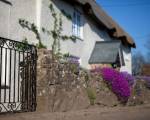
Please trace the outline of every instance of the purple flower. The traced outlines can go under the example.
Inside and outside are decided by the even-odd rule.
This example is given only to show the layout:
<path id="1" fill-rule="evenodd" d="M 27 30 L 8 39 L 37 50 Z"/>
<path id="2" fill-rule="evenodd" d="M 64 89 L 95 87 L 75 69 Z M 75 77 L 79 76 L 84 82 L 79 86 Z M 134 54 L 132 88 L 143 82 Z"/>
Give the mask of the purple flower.
<path id="1" fill-rule="evenodd" d="M 113 75 L 114 77 L 117 73 L 118 72 L 111 68 L 102 68 L 101 71 L 103 79 L 109 82 L 112 82 L 114 78 Z"/>
<path id="2" fill-rule="evenodd" d="M 120 72 L 120 73 L 128 82 L 130 86 L 133 86 L 135 82 L 135 78 L 130 74 L 127 72 Z"/>
<path id="3" fill-rule="evenodd" d="M 114 79 L 113 80 L 111 85 L 112 87 L 112 91 L 117 95 L 119 99 L 126 101 L 127 101 L 130 96 L 130 88 L 128 83 L 125 78 L 120 75 L 122 74 L 117 73 L 119 74 L 116 74 Z"/>
<path id="4" fill-rule="evenodd" d="M 112 68 L 97 68 L 93 70 L 90 71 L 93 73 L 101 74 L 103 78 L 110 87 L 112 90 L 122 102 L 127 102 L 127 101 L 131 94 L 130 85 L 133 85 L 134 81 L 134 77 L 126 72 L 119 72 L 116 70 Z"/>
<path id="5" fill-rule="evenodd" d="M 127 77 L 121 73 L 111 68 L 102 68 L 101 72 L 102 74 L 103 79 L 110 85 L 112 90 L 118 97 L 121 101 L 126 102 L 130 96 L 131 92 L 130 90 L 130 86 L 127 80 L 128 75 Z"/>

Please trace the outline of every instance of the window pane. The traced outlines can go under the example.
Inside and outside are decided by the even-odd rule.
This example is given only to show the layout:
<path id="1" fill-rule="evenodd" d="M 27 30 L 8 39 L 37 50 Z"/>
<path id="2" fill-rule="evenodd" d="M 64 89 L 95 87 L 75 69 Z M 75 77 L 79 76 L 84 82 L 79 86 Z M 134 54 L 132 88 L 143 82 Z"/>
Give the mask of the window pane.
<path id="1" fill-rule="evenodd" d="M 78 36 L 76 37 L 81 37 L 81 29 L 80 31 L 81 27 L 81 14 L 77 11 L 75 11 L 73 15 L 73 20 L 72 31 L 73 35 Z"/>
<path id="2" fill-rule="evenodd" d="M 77 18 L 77 36 L 80 36 L 80 15 L 78 13 Z"/>

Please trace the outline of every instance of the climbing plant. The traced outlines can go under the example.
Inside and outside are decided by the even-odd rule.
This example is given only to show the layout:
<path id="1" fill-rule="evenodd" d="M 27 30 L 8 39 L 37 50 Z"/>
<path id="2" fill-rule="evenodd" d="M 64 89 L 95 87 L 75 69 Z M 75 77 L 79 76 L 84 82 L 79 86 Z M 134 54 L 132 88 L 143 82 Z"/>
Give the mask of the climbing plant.
<path id="1" fill-rule="evenodd" d="M 67 14 L 64 10 L 61 10 L 60 13 L 57 13 L 55 9 L 54 8 L 52 3 L 50 3 L 49 6 L 50 13 L 52 16 L 54 20 L 53 27 L 53 29 L 51 30 L 47 30 L 43 27 L 42 26 L 42 30 L 44 33 L 48 33 L 47 34 L 52 36 L 53 39 L 52 50 L 54 54 L 61 54 L 60 51 L 61 50 L 60 47 L 60 41 L 63 40 L 63 41 L 68 40 L 72 40 L 74 43 L 76 40 L 77 39 L 73 36 L 64 35 L 62 34 L 63 30 L 62 23 L 63 25 L 62 18 L 62 13 L 69 21 L 71 18 L 71 16 Z"/>
<path id="2" fill-rule="evenodd" d="M 51 0 L 50 1 L 49 8 L 51 16 L 52 16 L 53 20 L 54 20 L 52 25 L 53 25 L 52 29 L 49 30 L 43 27 L 42 28 L 42 32 L 47 34 L 48 36 L 52 36 L 52 41 L 53 41 L 52 45 L 52 49 L 53 55 L 58 55 L 58 56 L 62 55 L 60 51 L 61 51 L 61 47 L 60 42 L 61 40 L 65 41 L 66 40 L 70 40 L 74 42 L 76 42 L 76 37 L 72 35 L 71 36 L 65 35 L 62 34 L 63 30 L 63 27 L 62 16 L 65 16 L 68 20 L 72 20 L 71 15 L 67 14 L 64 10 L 60 10 L 60 12 L 56 12 L 56 11 L 51 1 Z M 36 25 L 34 23 L 30 23 L 29 21 L 23 19 L 19 19 L 19 24 L 20 24 L 22 28 L 26 28 L 30 31 L 32 31 L 35 35 L 37 40 L 39 41 L 37 46 L 39 47 L 37 48 L 46 48 L 45 44 L 44 46 L 41 39 L 40 34 L 38 30 Z"/>
<path id="3" fill-rule="evenodd" d="M 18 42 L 15 46 L 17 50 L 22 51 L 29 49 L 28 48 L 28 43 L 27 38 L 25 38 L 21 41 L 23 42 Z"/>
<path id="4" fill-rule="evenodd" d="M 30 31 L 31 31 L 35 34 L 36 38 L 38 41 L 37 47 L 40 48 L 46 48 L 45 44 L 44 46 L 41 40 L 41 38 L 36 25 L 34 23 L 30 23 L 29 21 L 23 19 L 19 19 L 19 24 L 20 24 L 22 28 L 26 28 Z M 26 40 L 27 42 L 27 37 Z"/>

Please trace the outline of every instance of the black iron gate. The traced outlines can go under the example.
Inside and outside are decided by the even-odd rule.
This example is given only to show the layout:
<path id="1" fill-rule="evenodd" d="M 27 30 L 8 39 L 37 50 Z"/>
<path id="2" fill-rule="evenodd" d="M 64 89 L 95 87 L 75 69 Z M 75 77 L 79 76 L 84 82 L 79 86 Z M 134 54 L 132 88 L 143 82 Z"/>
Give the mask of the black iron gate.
<path id="1" fill-rule="evenodd" d="M 11 112 L 22 112 L 35 111 L 36 109 L 36 64 L 37 54 L 36 47 L 32 45 L 30 45 L 26 43 L 19 42 L 3 38 L 0 37 L 0 113 Z"/>

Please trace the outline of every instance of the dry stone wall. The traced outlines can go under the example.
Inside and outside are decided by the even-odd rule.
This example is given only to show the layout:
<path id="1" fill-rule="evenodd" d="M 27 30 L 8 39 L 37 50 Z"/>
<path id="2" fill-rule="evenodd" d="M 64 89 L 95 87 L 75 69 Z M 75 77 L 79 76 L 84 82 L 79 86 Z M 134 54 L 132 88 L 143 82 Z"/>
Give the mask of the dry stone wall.
<path id="1" fill-rule="evenodd" d="M 38 50 L 37 73 L 37 111 L 45 112 L 47 111 L 51 112 L 58 111 L 67 111 L 74 110 L 85 109 L 91 106 L 90 100 L 87 92 L 87 88 L 89 87 L 93 89 L 96 95 L 95 102 L 96 103 L 103 106 L 108 105 L 113 106 L 111 105 L 117 104 L 117 99 L 115 95 L 108 89 L 105 89 L 108 87 L 104 87 L 102 80 L 99 76 L 96 75 L 92 76 L 89 75 L 88 71 L 80 70 L 79 69 L 77 65 L 70 63 L 65 62 L 61 62 L 57 60 L 52 60 L 52 56 L 51 51 L 45 49 L 42 49 Z M 104 99 L 103 100 L 104 96 L 108 98 L 108 100 Z M 112 99 L 111 101 L 110 103 L 110 99 Z M 108 92 L 108 94 L 105 93 Z"/>
<path id="2" fill-rule="evenodd" d="M 109 88 L 103 80 L 100 75 L 95 74 L 91 74 L 87 71 L 82 69 L 79 70 L 79 68 L 76 64 L 68 63 L 70 62 L 59 61 L 56 59 L 52 59 L 52 55 L 51 51 L 45 49 L 42 49 L 38 50 L 37 72 L 37 111 L 40 112 L 54 112 L 63 111 L 63 112 L 67 111 L 85 109 L 95 106 L 102 107 L 112 107 L 119 106 L 121 105 L 116 96 Z M 142 83 L 137 82 L 135 86 L 132 89 L 132 95 L 129 100 L 127 104 L 129 106 L 137 105 L 141 104 L 148 103 L 150 102 L 150 98 L 146 96 L 150 96 L 150 90 L 146 89 L 144 86 L 144 82 L 141 81 Z M 139 91 L 139 87 L 140 89 L 141 87 L 140 92 Z"/>
<path id="3" fill-rule="evenodd" d="M 80 105 L 79 104 L 80 108 L 85 107 L 86 107 L 90 104 L 89 103 L 87 96 L 85 96 L 86 94 L 82 91 L 82 89 L 81 85 L 85 84 L 81 82 L 84 82 L 80 80 L 79 77 L 78 73 L 74 72 L 74 74 L 71 69 L 72 65 L 71 63 L 60 63 L 60 62 L 56 60 L 52 60 L 52 56 L 51 51 L 45 50 L 46 49 L 42 49 L 38 51 L 37 73 L 37 110 L 40 111 L 66 111 L 72 109 L 76 109 L 76 104 L 85 103 Z"/>

